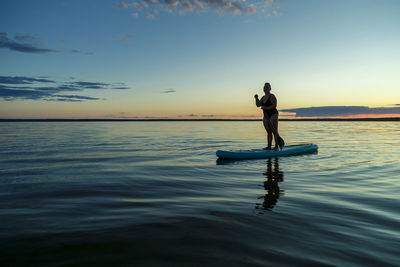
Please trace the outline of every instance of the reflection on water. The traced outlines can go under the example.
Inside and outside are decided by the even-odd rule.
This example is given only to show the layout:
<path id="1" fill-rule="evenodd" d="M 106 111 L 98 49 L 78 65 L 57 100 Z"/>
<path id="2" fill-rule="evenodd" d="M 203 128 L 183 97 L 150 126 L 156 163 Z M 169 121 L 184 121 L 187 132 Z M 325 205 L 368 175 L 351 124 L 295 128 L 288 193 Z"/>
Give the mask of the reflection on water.
<path id="1" fill-rule="evenodd" d="M 262 196 L 257 199 L 263 199 L 263 203 L 256 203 L 256 209 L 258 209 L 260 214 L 264 214 L 261 210 L 272 210 L 277 203 L 278 199 L 279 199 L 280 195 L 283 195 L 284 191 L 279 188 L 279 182 L 282 182 L 284 177 L 283 173 L 279 168 L 279 158 L 272 159 L 274 160 L 268 159 L 267 162 L 267 168 L 263 175 L 268 179 L 264 183 L 264 187 L 266 194 Z"/>
<path id="2" fill-rule="evenodd" d="M 255 209 L 257 209 L 259 214 L 263 214 L 263 210 L 271 210 L 275 207 L 280 196 L 284 194 L 284 190 L 279 189 L 279 183 L 284 180 L 284 173 L 280 170 L 279 165 L 279 158 L 269 158 L 266 162 L 266 170 L 262 173 L 266 178 L 263 184 L 263 186 L 266 192 L 265 195 L 258 197 L 258 199 L 263 199 L 262 203 L 257 202 Z M 233 165 L 238 164 L 244 162 L 241 160 L 235 160 L 217 159 L 216 164 L 219 165 Z"/>

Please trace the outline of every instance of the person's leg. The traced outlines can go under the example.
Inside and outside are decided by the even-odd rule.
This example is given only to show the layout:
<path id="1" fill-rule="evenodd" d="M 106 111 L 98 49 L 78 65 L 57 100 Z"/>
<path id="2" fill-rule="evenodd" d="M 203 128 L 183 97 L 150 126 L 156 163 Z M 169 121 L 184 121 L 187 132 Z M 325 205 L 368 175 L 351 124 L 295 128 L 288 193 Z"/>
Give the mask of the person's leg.
<path id="1" fill-rule="evenodd" d="M 267 133 L 267 140 L 268 144 L 266 148 L 268 150 L 270 150 L 272 145 L 272 141 L 273 135 L 272 130 L 270 126 L 270 124 L 266 118 L 263 119 L 263 124 L 265 129 Z"/>
<path id="2" fill-rule="evenodd" d="M 270 119 L 272 125 L 274 130 L 273 132 L 275 144 L 275 146 L 274 150 L 278 150 L 279 149 L 278 142 L 278 135 L 277 137 L 278 129 L 278 114 L 275 114 L 271 116 Z M 272 132 L 272 129 L 271 130 Z"/>

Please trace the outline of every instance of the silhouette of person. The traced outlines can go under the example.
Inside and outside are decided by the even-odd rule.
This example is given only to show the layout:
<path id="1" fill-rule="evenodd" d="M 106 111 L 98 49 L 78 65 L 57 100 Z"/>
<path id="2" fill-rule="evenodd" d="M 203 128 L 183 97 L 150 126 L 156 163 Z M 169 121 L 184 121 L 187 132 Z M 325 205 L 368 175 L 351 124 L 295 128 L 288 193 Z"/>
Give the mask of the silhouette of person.
<path id="1" fill-rule="evenodd" d="M 255 103 L 257 107 L 261 107 L 263 111 L 263 124 L 268 136 L 267 138 L 268 144 L 265 150 L 271 150 L 273 136 L 274 137 L 275 145 L 274 150 L 279 150 L 278 141 L 278 119 L 279 113 L 277 109 L 277 100 L 274 94 L 270 94 L 271 88 L 270 83 L 265 83 L 263 90 L 265 94 L 260 100 L 257 94 L 255 96 Z M 272 123 L 272 128 L 271 126 Z"/>

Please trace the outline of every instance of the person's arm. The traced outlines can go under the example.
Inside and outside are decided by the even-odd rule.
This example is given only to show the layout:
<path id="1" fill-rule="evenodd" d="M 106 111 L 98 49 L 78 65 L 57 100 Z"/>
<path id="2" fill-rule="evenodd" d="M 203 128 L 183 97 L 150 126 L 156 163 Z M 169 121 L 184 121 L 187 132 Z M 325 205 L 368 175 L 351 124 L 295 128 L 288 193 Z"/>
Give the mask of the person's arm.
<path id="1" fill-rule="evenodd" d="M 267 106 L 262 106 L 262 109 L 271 110 L 271 109 L 275 109 L 277 106 L 277 101 L 276 97 L 272 94 L 271 93 L 270 102 L 271 100 L 271 105 Z"/>
<path id="2" fill-rule="evenodd" d="M 257 94 L 253 97 L 255 97 L 255 103 L 257 107 L 260 107 L 261 105 L 261 103 L 259 99 Z"/>

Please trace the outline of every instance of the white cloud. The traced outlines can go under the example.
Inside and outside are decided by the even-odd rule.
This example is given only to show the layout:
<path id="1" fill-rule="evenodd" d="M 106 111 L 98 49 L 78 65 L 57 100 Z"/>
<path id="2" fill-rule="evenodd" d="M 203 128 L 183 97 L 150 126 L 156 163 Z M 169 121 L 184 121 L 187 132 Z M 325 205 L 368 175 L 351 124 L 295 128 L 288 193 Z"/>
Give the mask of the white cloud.
<path id="1" fill-rule="evenodd" d="M 256 6 L 254 4 L 250 4 L 247 9 L 246 12 L 247 14 L 251 14 L 256 13 Z"/>
<path id="2" fill-rule="evenodd" d="M 150 13 L 147 13 L 146 16 L 147 19 L 154 19 L 154 15 Z"/>
<path id="3" fill-rule="evenodd" d="M 125 2 L 118 2 L 120 3 L 116 3 L 115 6 L 117 8 L 121 9 L 125 9 L 129 8 L 129 4 L 128 4 Z"/>
<path id="4" fill-rule="evenodd" d="M 242 0 L 142 0 L 144 1 L 122 2 L 115 4 L 116 7 L 120 9 L 125 9 L 130 8 L 136 10 L 131 15 L 137 19 L 142 11 L 146 13 L 145 17 L 152 19 L 160 11 L 171 13 L 184 14 L 188 12 L 215 12 L 219 14 L 225 13 L 238 15 L 243 14 L 251 15 L 258 12 L 263 13 L 267 13 L 266 10 L 272 9 L 275 3 L 275 0 L 248 0 L 250 1 Z M 276 6 L 272 16 L 276 16 L 279 14 L 276 10 Z"/>

